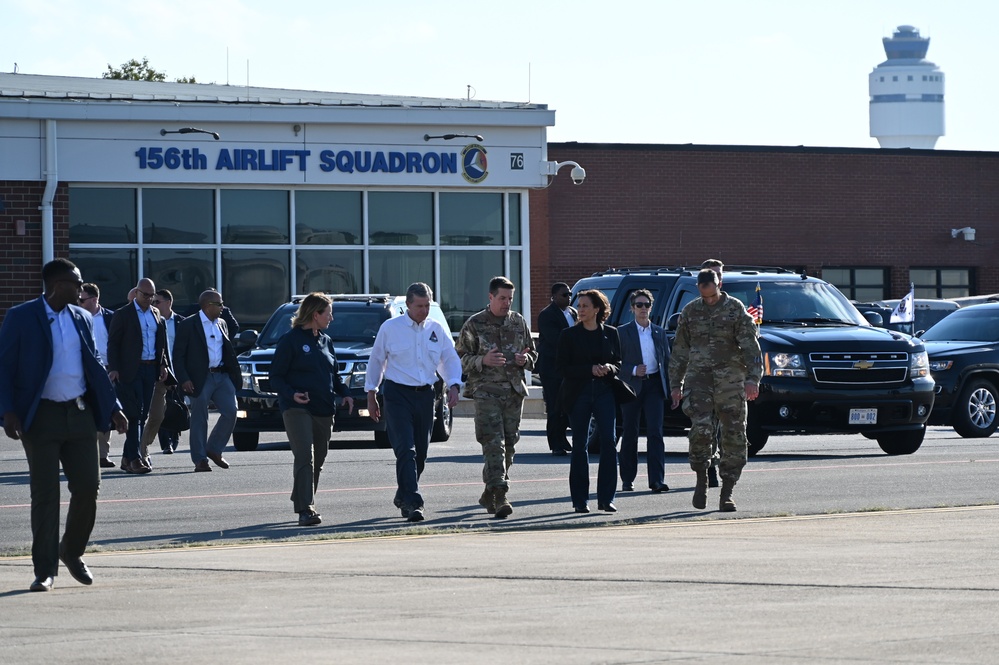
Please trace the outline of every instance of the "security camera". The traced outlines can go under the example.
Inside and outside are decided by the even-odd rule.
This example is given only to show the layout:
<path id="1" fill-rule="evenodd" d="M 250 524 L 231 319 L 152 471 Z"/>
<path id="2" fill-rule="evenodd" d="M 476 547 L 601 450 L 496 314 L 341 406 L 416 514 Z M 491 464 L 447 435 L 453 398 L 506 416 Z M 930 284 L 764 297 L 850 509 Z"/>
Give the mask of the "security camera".
<path id="1" fill-rule="evenodd" d="M 583 183 L 586 177 L 586 172 L 582 167 L 577 165 L 571 171 L 570 176 L 572 180 L 575 185 L 579 185 Z"/>
<path id="2" fill-rule="evenodd" d="M 965 241 L 974 241 L 976 237 L 976 229 L 972 227 L 964 227 L 960 229 L 952 229 L 951 232 L 953 238 L 957 238 L 960 233 Z"/>

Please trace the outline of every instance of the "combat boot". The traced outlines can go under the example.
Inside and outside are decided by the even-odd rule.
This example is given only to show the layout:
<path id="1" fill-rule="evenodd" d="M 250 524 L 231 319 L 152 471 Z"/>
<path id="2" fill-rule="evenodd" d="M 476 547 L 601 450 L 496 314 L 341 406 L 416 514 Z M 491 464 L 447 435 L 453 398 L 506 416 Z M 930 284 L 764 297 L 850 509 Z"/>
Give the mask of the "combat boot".
<path id="1" fill-rule="evenodd" d="M 735 512 L 737 509 L 736 505 L 732 499 L 732 495 L 735 484 L 734 480 L 723 478 L 720 496 L 719 510 L 722 512 Z"/>
<path id="2" fill-rule="evenodd" d="M 708 479 L 708 474 L 707 469 L 702 468 L 695 470 L 696 474 L 696 483 L 693 495 L 692 502 L 693 507 L 703 510 L 706 506 Z"/>
<path id="3" fill-rule="evenodd" d="M 498 518 L 504 518 L 512 514 L 513 508 L 507 499 L 507 488 L 494 488 L 494 496 L 495 516 Z"/>
<path id="4" fill-rule="evenodd" d="M 485 508 L 488 514 L 494 514 L 496 510 L 494 491 L 496 490 L 486 487 L 478 502 L 478 503 Z"/>

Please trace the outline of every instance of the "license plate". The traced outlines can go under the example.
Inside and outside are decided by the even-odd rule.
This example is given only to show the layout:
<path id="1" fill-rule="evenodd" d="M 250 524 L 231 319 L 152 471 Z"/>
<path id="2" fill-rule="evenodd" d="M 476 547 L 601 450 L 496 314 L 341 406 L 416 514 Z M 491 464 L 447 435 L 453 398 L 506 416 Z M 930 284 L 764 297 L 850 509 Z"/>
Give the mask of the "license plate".
<path id="1" fill-rule="evenodd" d="M 850 409 L 849 416 L 849 425 L 860 425 L 877 424 L 877 408 L 867 408 L 865 409 Z"/>

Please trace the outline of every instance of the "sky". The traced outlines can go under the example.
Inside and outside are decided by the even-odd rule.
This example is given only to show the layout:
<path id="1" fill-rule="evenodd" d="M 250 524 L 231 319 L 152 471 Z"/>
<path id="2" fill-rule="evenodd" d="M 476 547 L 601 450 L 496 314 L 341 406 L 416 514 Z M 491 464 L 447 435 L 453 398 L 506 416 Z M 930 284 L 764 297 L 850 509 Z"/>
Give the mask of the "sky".
<path id="1" fill-rule="evenodd" d="M 999 3 L 994 0 L 643 0 L 510 0 L 474 3 L 449 0 L 287 0 L 0 0 L 0 20 L 6 29 L 0 44 L 0 72 L 35 74 L 94 77 L 133 58 L 147 57 L 152 67 L 174 78 L 193 75 L 197 82 L 339 92 L 543 103 L 557 112 L 547 137 L 552 142 L 878 147 L 869 135 L 868 74 L 886 58 L 881 41 L 901 25 L 912 25 L 931 40 L 927 58 L 945 73 L 946 134 L 936 144 L 937 149 L 999 151 L 996 35 L 999 30 Z"/>

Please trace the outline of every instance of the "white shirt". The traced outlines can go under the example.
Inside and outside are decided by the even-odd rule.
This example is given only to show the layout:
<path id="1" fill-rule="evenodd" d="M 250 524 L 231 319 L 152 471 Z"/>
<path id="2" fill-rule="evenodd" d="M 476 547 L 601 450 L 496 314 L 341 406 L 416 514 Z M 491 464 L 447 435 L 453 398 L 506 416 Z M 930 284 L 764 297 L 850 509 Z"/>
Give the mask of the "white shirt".
<path id="1" fill-rule="evenodd" d="M 137 302 L 132 301 L 138 316 L 143 342 L 142 347 L 141 360 L 156 360 L 156 337 L 157 323 L 151 307 L 143 311 Z"/>
<path id="2" fill-rule="evenodd" d="M 86 381 L 84 373 L 80 335 L 75 325 L 68 306 L 63 307 L 62 312 L 56 313 L 43 298 L 52 336 L 53 357 L 51 367 L 41 393 L 41 398 L 54 401 L 63 402 L 82 396 L 86 391 Z"/>
<path id="3" fill-rule="evenodd" d="M 209 368 L 219 367 L 223 364 L 222 355 L 223 334 L 215 321 L 209 320 L 204 311 L 200 311 L 199 316 L 203 327 L 208 349 L 209 364 Z"/>
<path id="4" fill-rule="evenodd" d="M 461 364 L 451 337 L 438 322 L 429 317 L 418 324 L 408 314 L 384 321 L 378 331 L 368 363 L 365 387 L 366 391 L 376 391 L 383 378 L 401 384 L 415 387 L 435 384 L 438 371 L 448 386 L 461 384 Z"/>
<path id="5" fill-rule="evenodd" d="M 573 318 L 571 310 L 568 306 L 563 310 L 563 314 L 569 326 L 572 327 L 577 322 Z"/>
<path id="6" fill-rule="evenodd" d="M 168 348 L 169 350 L 171 365 L 172 369 L 174 344 L 176 335 L 176 320 L 175 313 L 171 311 L 171 316 L 163 319 L 166 327 Z"/>
<path id="7" fill-rule="evenodd" d="M 98 354 L 98 359 L 105 368 L 108 362 L 107 350 L 108 338 L 108 331 L 105 325 L 104 318 L 100 309 L 97 314 L 92 316 L 93 322 L 93 328 L 96 345 L 96 350 Z"/>
<path id="8" fill-rule="evenodd" d="M 643 361 L 642 362 L 646 367 L 647 375 L 651 375 L 660 371 L 656 358 L 654 341 L 652 334 L 652 327 L 651 323 L 644 327 L 636 321 L 636 326 L 640 343 Z"/>

